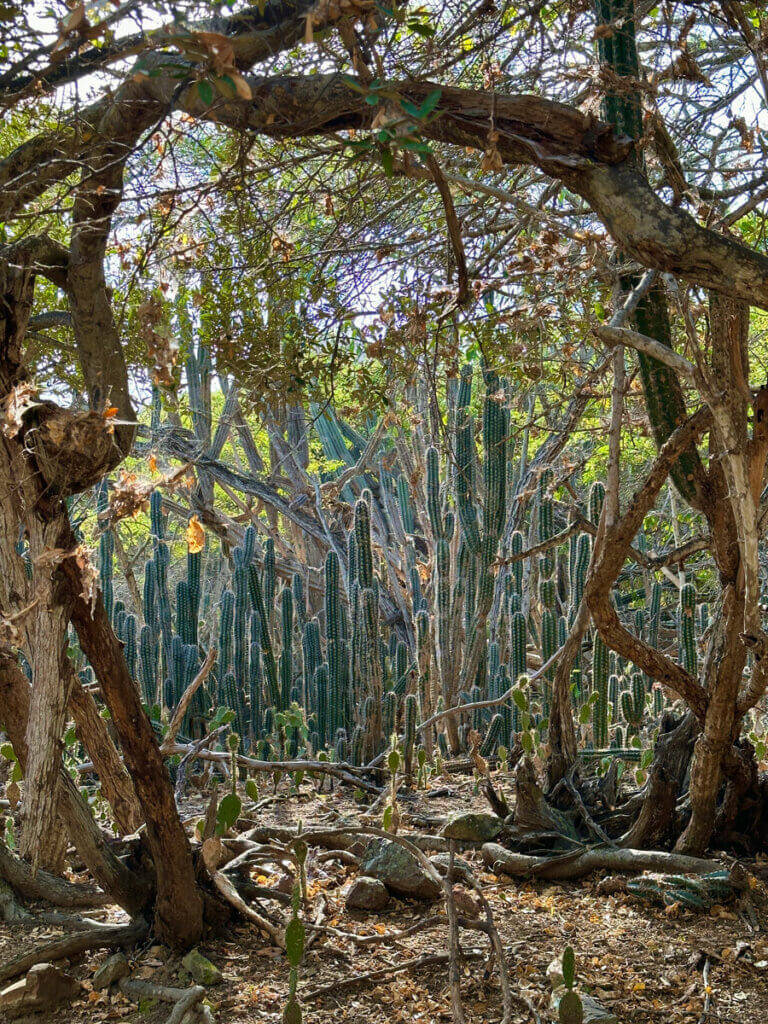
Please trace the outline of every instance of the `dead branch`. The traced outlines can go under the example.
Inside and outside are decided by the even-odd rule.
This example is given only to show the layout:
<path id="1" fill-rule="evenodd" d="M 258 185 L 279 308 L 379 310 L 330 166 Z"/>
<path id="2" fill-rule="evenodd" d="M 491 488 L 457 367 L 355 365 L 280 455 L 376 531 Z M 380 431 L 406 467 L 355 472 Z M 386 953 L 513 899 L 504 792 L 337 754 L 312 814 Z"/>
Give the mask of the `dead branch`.
<path id="1" fill-rule="evenodd" d="M 207 678 L 214 664 L 217 652 L 215 646 L 211 645 L 204 661 L 195 677 L 186 689 L 175 710 L 167 733 L 160 748 L 162 755 L 167 756 L 170 749 L 174 746 L 175 740 L 189 706 L 197 691 Z"/>
<path id="2" fill-rule="evenodd" d="M 93 949 L 133 946 L 147 934 L 149 929 L 147 922 L 142 919 L 138 919 L 127 925 L 108 926 L 64 936 L 19 957 L 0 967 L 0 983 L 25 972 L 35 964 L 65 959 Z"/>
<path id="3" fill-rule="evenodd" d="M 541 857 L 516 853 L 494 843 L 483 845 L 483 856 L 486 864 L 494 871 L 517 877 L 535 877 L 560 880 L 570 880 L 584 877 L 597 869 L 615 872 L 634 872 L 651 871 L 661 873 L 686 873 L 705 874 L 718 869 L 722 866 L 716 861 L 663 852 L 599 847 L 575 851 L 560 857 Z"/>

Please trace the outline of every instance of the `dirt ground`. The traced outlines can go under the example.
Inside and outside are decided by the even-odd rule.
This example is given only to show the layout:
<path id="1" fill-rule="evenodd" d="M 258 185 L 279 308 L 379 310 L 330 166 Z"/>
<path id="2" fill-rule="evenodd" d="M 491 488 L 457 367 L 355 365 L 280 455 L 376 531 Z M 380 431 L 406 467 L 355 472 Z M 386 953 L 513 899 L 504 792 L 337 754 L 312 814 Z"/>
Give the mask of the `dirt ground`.
<path id="1" fill-rule="evenodd" d="M 757 882 L 751 903 L 762 908 L 756 918 L 737 906 L 714 908 L 710 914 L 657 908 L 623 895 L 607 897 L 596 892 L 597 876 L 577 883 L 528 882 L 496 876 L 484 869 L 479 851 L 461 854 L 475 865 L 507 951 L 507 964 L 516 997 L 514 1022 L 551 1021 L 546 967 L 570 944 L 575 949 L 579 989 L 594 996 L 624 1024 L 658 1020 L 678 1024 L 708 1024 L 715 1021 L 762 1024 L 768 1019 L 768 904 L 765 884 Z M 404 962 L 447 950 L 446 928 L 418 931 L 401 941 L 362 948 L 337 935 L 320 937 L 308 950 L 300 970 L 299 992 L 305 1022 L 363 1024 L 451 1021 L 446 964 L 418 966 L 393 974 Z M 280 1020 L 288 988 L 288 964 L 281 950 L 268 946 L 253 926 L 242 924 L 204 942 L 199 949 L 223 971 L 224 983 L 209 989 L 209 1000 L 218 1022 L 258 1024 Z M 340 931 L 366 934 L 395 932 L 437 912 L 439 906 L 393 900 L 385 911 L 369 914 L 345 911 L 343 889 L 357 869 L 334 860 L 317 863 L 310 858 L 308 881 L 314 914 L 323 901 L 325 923 Z M 121 995 L 92 992 L 91 977 L 109 952 L 87 954 L 67 966 L 84 984 L 82 998 L 43 1019 L 58 1024 L 120 1020 L 158 1024 L 168 1019 L 170 1004 L 138 1007 Z M 253 815 L 257 824 L 327 823 L 348 815 L 365 817 L 346 789 L 318 796 L 307 782 L 299 796 L 284 797 Z M 486 937 L 475 931 L 461 933 L 465 951 L 480 953 L 463 965 L 462 995 L 468 1023 L 501 1020 L 500 992 L 495 968 L 486 976 L 489 958 Z M 467 778 L 451 777 L 436 798 L 422 792 L 402 806 L 407 823 L 402 831 L 436 832 L 434 821 L 457 809 L 487 809 Z M 135 977 L 182 988 L 191 982 L 177 955 L 149 940 L 130 954 Z M 62 933 L 44 923 L 38 928 L 15 931 L 0 926 L 0 964 Z M 705 987 L 703 967 L 709 961 L 710 1007 L 704 1013 Z M 121 912 L 107 909 L 89 915 L 118 922 Z M 276 877 L 255 877 L 258 884 L 274 884 Z M 363 979 L 362 974 L 381 971 L 379 978 Z M 323 995 L 314 992 L 324 986 L 334 987 Z M 200 808 L 190 805 L 190 817 Z"/>

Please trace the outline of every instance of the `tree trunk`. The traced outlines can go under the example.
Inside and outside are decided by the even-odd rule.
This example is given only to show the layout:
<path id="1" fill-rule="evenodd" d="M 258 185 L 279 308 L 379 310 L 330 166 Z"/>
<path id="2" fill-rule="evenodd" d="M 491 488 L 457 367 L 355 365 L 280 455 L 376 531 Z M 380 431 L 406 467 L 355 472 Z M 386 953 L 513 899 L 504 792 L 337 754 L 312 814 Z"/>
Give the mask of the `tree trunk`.
<path id="1" fill-rule="evenodd" d="M 688 825 L 678 840 L 676 849 L 684 854 L 699 855 L 706 849 L 714 829 L 719 791 L 723 778 L 723 762 L 730 755 L 738 726 L 736 719 L 736 704 L 746 658 L 746 648 L 740 637 L 744 616 L 743 597 L 734 587 L 728 587 L 714 627 L 704 668 L 704 677 L 709 698 L 703 730 L 696 742 L 691 768 L 690 795 L 692 814 Z"/>
<path id="2" fill-rule="evenodd" d="M 654 760 L 650 769 L 647 788 L 639 816 L 633 826 L 621 839 L 621 845 L 626 848 L 637 849 L 654 849 L 666 843 L 674 833 L 676 804 L 690 760 L 693 744 L 698 728 L 694 715 L 689 711 L 680 723 L 663 725 L 654 752 Z"/>
<path id="3" fill-rule="evenodd" d="M 40 478 L 31 448 L 26 444 L 22 411 L 30 395 L 20 357 L 34 294 L 34 273 L 27 268 L 14 267 L 4 262 L 0 264 L 0 294 L 3 300 L 0 315 L 0 399 L 9 399 L 0 442 L 0 601 L 5 618 L 14 621 L 15 636 L 4 638 L 23 648 L 31 671 L 33 684 L 25 734 L 28 754 L 24 793 L 20 853 L 36 867 L 44 866 L 56 874 L 62 867 L 64 850 L 61 831 L 57 827 L 57 782 L 61 753 L 60 746 L 65 720 L 69 674 L 66 665 L 67 602 L 57 583 L 56 557 L 69 526 L 62 500 L 46 490 Z M 19 552 L 19 543 L 25 535 L 29 545 L 26 553 Z"/>
<path id="4" fill-rule="evenodd" d="M 99 885 L 119 905 L 134 917 L 146 907 L 152 889 L 145 879 L 140 878 L 125 866 L 110 850 L 88 807 L 69 774 L 59 762 L 55 785 L 58 799 L 58 812 L 62 827 L 55 829 L 59 834 L 70 838 L 78 853 Z M 31 688 L 14 655 L 0 650 L 0 720 L 10 739 L 24 772 L 27 762 L 26 734 L 31 694 Z"/>
<path id="5" fill-rule="evenodd" d="M 587 603 L 582 600 L 557 664 L 553 687 L 553 695 L 549 721 L 548 740 L 550 751 L 547 763 L 547 780 L 550 792 L 558 782 L 566 776 L 577 757 L 577 743 L 571 699 L 571 676 L 572 668 L 590 621 L 590 613 Z"/>
<path id="6" fill-rule="evenodd" d="M 130 776 L 126 770 L 93 698 L 83 687 L 78 678 L 73 678 L 69 701 L 69 709 L 75 722 L 78 737 L 91 759 L 100 782 L 102 794 L 109 804 L 116 824 L 124 835 L 137 831 L 144 820 Z"/>
<path id="7" fill-rule="evenodd" d="M 155 925 L 158 938 L 177 948 L 190 948 L 201 938 L 203 918 L 203 901 L 196 883 L 191 848 L 177 811 L 170 779 L 151 724 L 142 707 L 136 688 L 125 663 L 122 646 L 113 631 L 100 594 L 91 605 L 83 597 L 83 582 L 80 566 L 70 557 L 63 565 L 73 605 L 72 621 L 77 631 L 81 646 L 94 670 L 113 721 L 146 823 L 147 837 L 157 876 L 157 894 Z"/>

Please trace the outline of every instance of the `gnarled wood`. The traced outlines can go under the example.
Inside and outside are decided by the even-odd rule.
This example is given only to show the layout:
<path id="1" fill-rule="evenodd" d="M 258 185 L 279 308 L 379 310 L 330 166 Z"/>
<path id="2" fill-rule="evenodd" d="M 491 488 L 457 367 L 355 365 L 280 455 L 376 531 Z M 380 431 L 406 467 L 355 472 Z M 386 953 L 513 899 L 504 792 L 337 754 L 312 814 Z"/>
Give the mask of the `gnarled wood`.
<path id="1" fill-rule="evenodd" d="M 72 619 L 83 650 L 95 672 L 117 733 L 144 817 L 149 848 L 156 868 L 157 886 L 155 925 L 158 937 L 175 947 L 190 947 L 198 941 L 202 933 L 203 903 L 196 883 L 190 844 L 181 823 L 174 800 L 173 789 L 152 726 L 141 705 L 138 693 L 126 665 L 122 647 L 111 626 L 100 593 L 92 606 L 82 598 L 83 582 L 80 567 L 71 557 L 62 564 L 73 605 Z"/>
<path id="2" fill-rule="evenodd" d="M 145 906 L 150 894 L 150 888 L 146 880 L 137 876 L 112 853 L 69 773 L 59 764 L 56 782 L 60 827 L 56 830 L 69 838 L 96 881 L 113 900 L 130 914 L 139 913 Z M 30 700 L 30 686 L 15 657 L 7 652 L 0 651 L 0 722 L 7 733 L 23 770 L 27 762 L 26 732 Z"/>

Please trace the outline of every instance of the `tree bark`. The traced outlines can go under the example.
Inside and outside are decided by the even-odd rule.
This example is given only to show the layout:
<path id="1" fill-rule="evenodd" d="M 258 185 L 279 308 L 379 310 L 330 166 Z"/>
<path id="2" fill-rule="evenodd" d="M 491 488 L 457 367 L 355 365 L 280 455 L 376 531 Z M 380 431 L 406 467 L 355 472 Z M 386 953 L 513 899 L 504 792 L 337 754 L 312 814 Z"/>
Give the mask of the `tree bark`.
<path id="1" fill-rule="evenodd" d="M 94 670 L 113 721 L 146 823 L 147 837 L 157 876 L 157 897 L 155 913 L 155 927 L 159 939 L 177 948 L 191 948 L 201 937 L 203 919 L 203 901 L 196 883 L 191 848 L 177 811 L 170 779 L 151 724 L 141 705 L 138 694 L 125 662 L 122 646 L 113 631 L 99 593 L 92 605 L 82 598 L 83 585 L 80 566 L 70 557 L 62 564 L 73 605 L 72 621 L 77 631 L 81 646 Z"/>
<path id="2" fill-rule="evenodd" d="M 590 621 L 590 612 L 586 601 L 582 600 L 558 660 L 553 686 L 553 692 L 548 731 L 548 743 L 550 750 L 547 762 L 547 783 L 550 791 L 567 774 L 577 757 L 577 742 L 571 698 L 571 671 Z"/>
<path id="3" fill-rule="evenodd" d="M 116 823 L 123 834 L 134 833 L 144 820 L 131 779 L 110 736 L 105 722 L 102 718 L 92 697 L 82 686 L 78 678 L 73 678 L 69 701 L 69 708 L 76 725 L 78 737 L 89 754 L 100 782 L 102 794 L 109 804 Z"/>
<path id="4" fill-rule="evenodd" d="M 675 837 L 675 811 L 684 776 L 690 761 L 693 744 L 698 728 L 694 715 L 690 711 L 682 721 L 669 731 L 665 731 L 664 725 L 655 746 L 654 760 L 650 769 L 647 789 L 640 813 L 632 828 L 622 837 L 621 846 L 633 849 L 656 849 Z"/>
<path id="5" fill-rule="evenodd" d="M 731 753 L 738 729 L 736 706 L 743 669 L 746 661 L 746 649 L 739 635 L 743 619 L 743 600 L 734 588 L 728 587 L 725 593 L 723 603 L 714 628 L 704 668 L 706 686 L 709 698 L 703 729 L 696 742 L 690 776 L 691 819 L 675 846 L 678 851 L 687 854 L 699 855 L 705 851 L 715 826 L 718 797 L 723 777 L 723 762 Z"/>
<path id="6" fill-rule="evenodd" d="M 78 853 L 99 885 L 119 905 L 133 916 L 141 912 L 147 904 L 151 889 L 146 880 L 140 878 L 125 866 L 110 850 L 103 835 L 70 775 L 59 761 L 56 783 L 59 815 L 62 827 L 56 831 L 70 838 Z M 0 718 L 24 772 L 27 762 L 26 733 L 31 693 L 31 688 L 14 655 L 0 650 Z"/>

